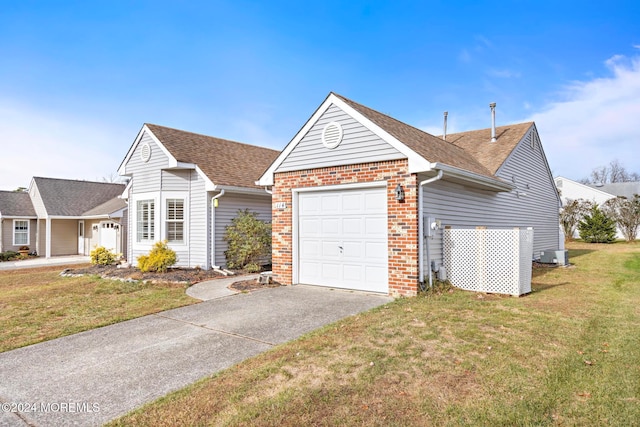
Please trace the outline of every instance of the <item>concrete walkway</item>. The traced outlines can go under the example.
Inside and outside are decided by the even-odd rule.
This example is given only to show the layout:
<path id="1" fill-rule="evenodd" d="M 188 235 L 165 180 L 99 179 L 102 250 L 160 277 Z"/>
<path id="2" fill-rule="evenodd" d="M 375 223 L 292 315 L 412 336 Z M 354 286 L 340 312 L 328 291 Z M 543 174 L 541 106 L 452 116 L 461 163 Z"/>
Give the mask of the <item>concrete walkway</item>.
<path id="1" fill-rule="evenodd" d="M 0 354 L 0 426 L 97 426 L 125 414 L 133 409 L 269 349 L 327 324 L 389 302 L 393 299 L 385 296 L 298 285 L 226 296 L 46 342 L 6 352 Z"/>
<path id="2" fill-rule="evenodd" d="M 32 268 L 50 266 L 54 266 L 78 264 L 89 263 L 91 257 L 78 255 L 72 255 L 70 256 L 58 256 L 50 258 L 38 257 L 24 260 L 0 262 L 0 270 L 22 269 L 27 268 Z"/>

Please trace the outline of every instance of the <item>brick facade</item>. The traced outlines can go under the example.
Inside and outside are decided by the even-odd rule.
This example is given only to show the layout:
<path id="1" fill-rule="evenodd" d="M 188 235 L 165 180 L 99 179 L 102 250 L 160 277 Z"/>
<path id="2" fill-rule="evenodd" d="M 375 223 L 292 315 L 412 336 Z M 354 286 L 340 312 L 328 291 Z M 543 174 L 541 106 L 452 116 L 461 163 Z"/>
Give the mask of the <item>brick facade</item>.
<path id="1" fill-rule="evenodd" d="M 391 295 L 413 296 L 417 294 L 419 277 L 418 272 L 418 233 L 417 178 L 415 174 L 408 173 L 408 161 L 404 159 L 355 165 L 339 166 L 289 172 L 276 173 L 273 191 L 273 209 L 272 213 L 273 235 L 273 272 L 276 280 L 287 285 L 292 284 L 292 268 L 293 264 L 292 253 L 293 246 L 292 189 L 310 187 L 379 181 L 387 181 L 388 249 L 388 267 L 389 291 Z M 401 202 L 396 200 L 394 190 L 399 183 L 405 191 L 405 200 Z M 285 208 L 278 208 L 284 203 Z"/>

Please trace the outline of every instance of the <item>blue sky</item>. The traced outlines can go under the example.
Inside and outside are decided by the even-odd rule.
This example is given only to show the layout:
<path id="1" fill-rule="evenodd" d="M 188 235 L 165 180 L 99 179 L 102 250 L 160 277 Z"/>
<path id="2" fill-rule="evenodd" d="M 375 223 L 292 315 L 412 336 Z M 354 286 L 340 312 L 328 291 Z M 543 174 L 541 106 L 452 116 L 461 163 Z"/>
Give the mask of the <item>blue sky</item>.
<path id="1" fill-rule="evenodd" d="M 449 111 L 449 133 L 490 126 L 489 102 L 497 102 L 497 125 L 535 120 L 553 173 L 576 179 L 587 176 L 593 168 L 617 159 L 631 171 L 640 172 L 640 3 L 632 1 L 587 2 L 527 1 L 501 2 L 389 1 L 257 2 L 247 1 L 0 1 L 0 26 L 0 189 L 10 190 L 28 185 L 32 176 L 102 180 L 116 170 L 143 123 L 148 122 L 282 150 L 331 90 L 429 132 L 441 134 L 443 111 Z"/>

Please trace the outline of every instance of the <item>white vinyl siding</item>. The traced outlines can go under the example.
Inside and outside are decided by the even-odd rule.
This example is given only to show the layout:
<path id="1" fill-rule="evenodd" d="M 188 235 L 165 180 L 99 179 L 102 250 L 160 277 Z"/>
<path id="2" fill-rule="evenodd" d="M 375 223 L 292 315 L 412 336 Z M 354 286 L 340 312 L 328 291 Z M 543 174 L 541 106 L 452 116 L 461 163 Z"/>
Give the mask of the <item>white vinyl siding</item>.
<path id="1" fill-rule="evenodd" d="M 155 201 L 147 199 L 148 200 L 139 200 L 136 204 L 136 224 L 137 236 L 136 241 L 140 243 L 149 242 L 153 242 L 155 238 Z"/>
<path id="2" fill-rule="evenodd" d="M 29 220 L 22 220 L 15 219 L 13 222 L 13 246 L 24 245 L 29 245 Z"/>
<path id="3" fill-rule="evenodd" d="M 226 267 L 226 263 L 225 252 L 228 246 L 223 239 L 227 226 L 231 225 L 232 220 L 237 216 L 239 210 L 247 209 L 258 214 L 257 218 L 266 222 L 271 222 L 271 197 L 265 193 L 265 195 L 250 195 L 228 193 L 218 199 L 218 206 L 215 210 L 215 265 Z"/>
<path id="4" fill-rule="evenodd" d="M 278 168 L 276 172 L 310 169 L 342 165 L 367 163 L 405 158 L 405 156 L 335 105 L 331 105 L 306 134 Z M 330 149 L 325 147 L 322 141 L 322 133 L 325 126 L 332 122 L 340 123 L 343 130 L 343 140 L 336 148 Z"/>
<path id="5" fill-rule="evenodd" d="M 442 228 L 449 226 L 456 228 L 473 228 L 479 226 L 485 226 L 489 228 L 521 228 L 534 227 L 534 257 L 538 257 L 541 250 L 559 248 L 558 211 L 559 206 L 554 184 L 539 143 L 532 149 L 529 134 L 519 144 L 496 174 L 511 183 L 515 180 L 516 190 L 509 192 L 500 192 L 482 191 L 446 181 L 446 172 L 444 179 L 424 186 L 424 194 L 423 215 L 441 221 L 441 229 L 436 232 L 433 239 L 429 239 L 431 259 L 442 263 Z M 419 176 L 419 180 L 426 178 Z"/>
<path id="6" fill-rule="evenodd" d="M 161 190 L 162 174 L 162 169 L 169 167 L 169 159 L 163 151 L 155 142 L 152 137 L 145 132 L 125 167 L 127 174 L 133 174 L 133 180 L 131 188 L 131 192 L 135 194 L 159 191 Z M 140 152 L 144 143 L 149 144 L 151 151 L 151 156 L 148 162 L 142 162 Z"/>

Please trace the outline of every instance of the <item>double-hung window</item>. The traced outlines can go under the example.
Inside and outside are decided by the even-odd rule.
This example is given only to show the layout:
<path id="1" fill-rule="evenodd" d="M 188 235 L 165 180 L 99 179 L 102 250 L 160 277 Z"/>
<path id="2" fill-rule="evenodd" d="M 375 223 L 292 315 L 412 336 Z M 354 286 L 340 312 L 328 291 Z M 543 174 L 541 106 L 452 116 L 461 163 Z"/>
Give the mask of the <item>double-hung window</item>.
<path id="1" fill-rule="evenodd" d="M 153 242 L 155 238 L 155 204 L 154 200 L 139 200 L 136 207 L 137 209 L 136 225 L 137 233 L 137 242 Z"/>
<path id="2" fill-rule="evenodd" d="M 166 238 L 169 242 L 184 243 L 184 199 L 166 199 Z"/>
<path id="3" fill-rule="evenodd" d="M 29 245 L 29 220 L 13 220 L 13 232 L 14 230 L 13 239 L 13 243 L 15 246 L 22 245 Z"/>

